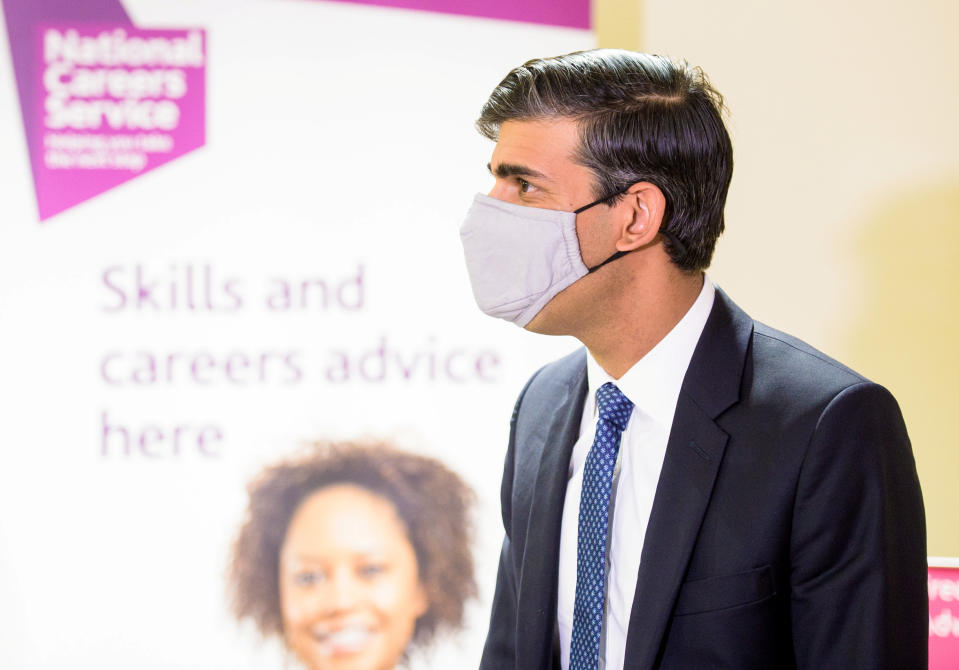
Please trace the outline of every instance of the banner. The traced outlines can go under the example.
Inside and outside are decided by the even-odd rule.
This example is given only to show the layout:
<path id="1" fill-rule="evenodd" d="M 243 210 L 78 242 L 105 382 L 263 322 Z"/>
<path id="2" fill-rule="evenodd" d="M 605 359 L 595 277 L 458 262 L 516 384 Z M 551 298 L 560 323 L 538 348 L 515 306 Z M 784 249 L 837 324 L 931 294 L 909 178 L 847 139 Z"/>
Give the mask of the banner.
<path id="1" fill-rule="evenodd" d="M 498 495 L 512 405 L 530 373 L 576 346 L 573 340 L 540 338 L 483 316 L 472 301 L 457 230 L 474 194 L 492 185 L 486 167 L 493 146 L 471 127 L 489 92 L 511 68 L 528 59 L 593 47 L 585 21 L 587 2 L 539 6 L 536 16 L 474 11 L 451 13 L 437 2 L 419 11 L 376 4 L 298 0 L 112 1 L 5 0 L 0 67 L 0 408 L 0 666 L 20 669 L 93 668 L 99 670 L 315 667 L 311 657 L 379 652 L 416 668 L 445 668 L 477 663 L 483 643 L 502 533 Z M 304 616 L 320 609 L 319 587 L 346 571 L 357 595 L 386 569 L 375 561 L 347 571 L 303 558 L 373 550 L 349 545 L 352 537 L 377 539 L 396 566 L 430 564 L 417 581 L 391 582 L 407 596 L 331 622 Z M 422 521 L 426 517 L 459 552 L 444 571 Z"/>
<path id="2" fill-rule="evenodd" d="M 928 592 L 929 596 L 929 670 L 950 670 L 959 667 L 959 558 L 936 558 L 930 557 L 929 564 Z"/>
<path id="3" fill-rule="evenodd" d="M 511 2 L 507 0 L 344 0 L 355 3 L 433 11 L 472 16 L 528 22 L 585 29 L 590 28 L 590 3 L 582 0 L 527 0 L 523 2 Z"/>

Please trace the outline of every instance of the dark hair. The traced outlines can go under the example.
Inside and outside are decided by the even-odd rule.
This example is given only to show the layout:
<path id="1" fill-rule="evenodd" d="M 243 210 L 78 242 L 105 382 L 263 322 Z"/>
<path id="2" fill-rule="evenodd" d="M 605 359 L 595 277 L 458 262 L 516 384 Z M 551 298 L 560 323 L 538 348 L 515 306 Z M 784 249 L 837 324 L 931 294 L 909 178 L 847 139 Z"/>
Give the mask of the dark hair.
<path id="1" fill-rule="evenodd" d="M 491 93 L 475 126 L 487 138 L 497 140 L 501 123 L 510 120 L 533 120 L 564 117 L 577 120 L 580 128 L 580 147 L 573 159 L 593 171 L 595 197 L 610 196 L 606 204 L 615 204 L 628 187 L 643 180 L 656 185 L 665 195 L 666 209 L 662 224 L 663 231 L 680 239 L 684 252 L 666 236 L 666 245 L 672 261 L 686 271 L 708 268 L 719 235 L 724 229 L 723 211 L 733 166 L 731 141 L 722 120 L 722 96 L 712 88 L 702 70 L 664 57 L 619 50 L 600 49 L 529 61 L 511 71 Z"/>
<path id="2" fill-rule="evenodd" d="M 438 629 L 459 629 L 463 624 L 465 603 L 477 595 L 472 560 L 470 511 L 476 495 L 458 476 L 435 459 L 399 451 L 386 443 L 315 443 L 307 454 L 269 466 L 248 485 L 249 503 L 246 517 L 233 546 L 229 578 L 234 612 L 239 619 L 251 618 L 263 635 L 283 634 L 279 581 L 279 554 L 289 523 L 300 504 L 311 494 L 327 486 L 345 483 L 357 485 L 392 502 L 403 523 L 417 558 L 420 580 L 428 599 L 428 609 L 416 622 L 411 645 L 429 642 Z"/>

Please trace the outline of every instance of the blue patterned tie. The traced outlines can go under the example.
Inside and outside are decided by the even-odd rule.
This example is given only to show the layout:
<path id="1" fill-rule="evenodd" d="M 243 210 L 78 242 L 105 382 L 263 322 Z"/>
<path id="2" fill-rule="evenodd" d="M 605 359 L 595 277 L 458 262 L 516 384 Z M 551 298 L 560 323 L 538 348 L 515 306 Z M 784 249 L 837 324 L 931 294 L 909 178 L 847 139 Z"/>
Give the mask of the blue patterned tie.
<path id="1" fill-rule="evenodd" d="M 613 383 L 605 383 L 597 391 L 596 396 L 599 416 L 594 440 L 585 462 L 578 521 L 577 552 L 577 572 L 569 670 L 597 670 L 605 593 L 605 571 L 610 494 L 614 469 L 623 431 L 627 424 L 634 405 Z"/>

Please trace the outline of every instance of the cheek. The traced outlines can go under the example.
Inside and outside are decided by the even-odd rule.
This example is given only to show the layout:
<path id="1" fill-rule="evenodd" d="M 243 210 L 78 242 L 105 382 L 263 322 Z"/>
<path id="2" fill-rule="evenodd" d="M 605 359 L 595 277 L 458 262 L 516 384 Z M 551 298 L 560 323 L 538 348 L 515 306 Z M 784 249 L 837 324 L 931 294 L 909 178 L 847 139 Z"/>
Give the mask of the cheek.
<path id="1" fill-rule="evenodd" d="M 602 261 L 598 257 L 602 255 L 601 245 L 598 241 L 600 237 L 597 233 L 596 224 L 590 225 L 584 222 L 584 215 L 577 216 L 576 227 L 576 233 L 579 244 L 581 256 L 584 263 L 587 267 L 592 267 Z"/>
<path id="2" fill-rule="evenodd" d="M 401 609 L 404 599 L 407 595 L 408 591 L 401 582 L 394 580 L 384 580 L 376 584 L 368 587 L 368 593 L 370 601 L 374 603 L 379 609 L 385 612 L 391 612 Z"/>
<path id="3" fill-rule="evenodd" d="M 303 594 L 299 593 L 292 589 L 287 589 L 281 588 L 280 595 L 280 608 L 283 624 L 285 629 L 290 630 L 306 622 L 310 617 L 313 607 L 311 600 Z"/>
<path id="4" fill-rule="evenodd" d="M 427 610 L 426 599 L 422 588 L 415 576 L 405 581 L 392 580 L 388 583 L 378 584 L 370 593 L 371 600 L 384 618 L 389 618 L 396 627 L 408 628 L 411 632 L 416 620 Z"/>

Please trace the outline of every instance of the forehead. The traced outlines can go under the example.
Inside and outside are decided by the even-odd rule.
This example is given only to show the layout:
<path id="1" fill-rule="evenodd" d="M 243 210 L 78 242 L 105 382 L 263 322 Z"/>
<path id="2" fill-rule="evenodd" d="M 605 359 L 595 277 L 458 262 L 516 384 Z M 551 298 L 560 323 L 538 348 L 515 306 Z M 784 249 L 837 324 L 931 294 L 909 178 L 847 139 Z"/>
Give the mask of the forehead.
<path id="1" fill-rule="evenodd" d="M 494 173 L 497 165 L 502 164 L 520 165 L 548 175 L 574 167 L 573 157 L 579 145 L 579 127 L 577 121 L 566 118 L 554 118 L 541 120 L 508 120 L 501 125 L 497 143 L 492 154 L 491 163 Z"/>
<path id="2" fill-rule="evenodd" d="M 325 549 L 351 547 L 379 548 L 399 541 L 406 542 L 406 529 L 391 501 L 364 488 L 350 484 L 337 484 L 317 490 L 300 503 L 289 524 L 282 551 L 320 551 Z"/>

